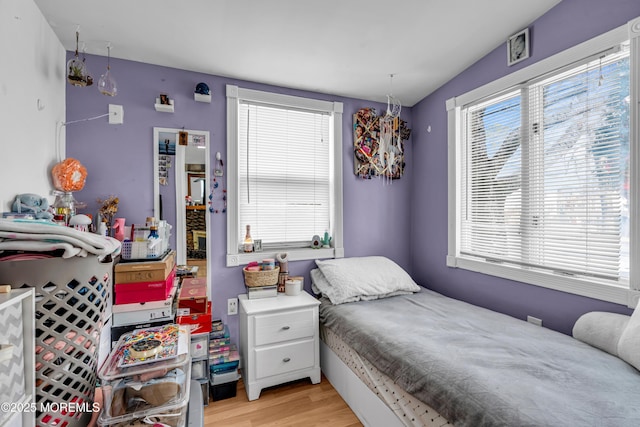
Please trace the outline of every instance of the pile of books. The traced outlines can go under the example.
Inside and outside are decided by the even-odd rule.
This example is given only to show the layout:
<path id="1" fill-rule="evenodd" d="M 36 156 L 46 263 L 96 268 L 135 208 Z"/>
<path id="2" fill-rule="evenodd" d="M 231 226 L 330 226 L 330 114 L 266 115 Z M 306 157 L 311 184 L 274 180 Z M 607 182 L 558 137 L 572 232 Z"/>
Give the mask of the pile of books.
<path id="1" fill-rule="evenodd" d="M 228 328 L 221 320 L 214 320 L 212 324 L 212 330 L 209 336 L 209 355 L 210 377 L 210 387 L 212 399 L 214 401 L 228 398 L 236 396 L 237 385 L 240 375 L 238 370 L 239 364 L 239 357 L 237 346 L 232 343 Z"/>
<path id="2" fill-rule="evenodd" d="M 209 362 L 210 370 L 212 375 L 217 374 L 227 373 L 238 369 L 239 361 L 237 346 L 232 343 L 228 328 L 221 320 L 214 320 L 212 323 L 212 332 L 210 333 L 209 348 Z"/>

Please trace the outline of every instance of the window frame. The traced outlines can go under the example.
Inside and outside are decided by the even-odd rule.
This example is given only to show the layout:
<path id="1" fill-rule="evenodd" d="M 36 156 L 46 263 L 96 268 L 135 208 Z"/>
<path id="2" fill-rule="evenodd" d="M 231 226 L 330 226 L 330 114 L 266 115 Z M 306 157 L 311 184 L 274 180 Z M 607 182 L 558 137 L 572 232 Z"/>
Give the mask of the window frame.
<path id="1" fill-rule="evenodd" d="M 448 249 L 446 265 L 452 268 L 459 268 L 597 299 L 635 307 L 640 297 L 640 219 L 638 213 L 640 209 L 640 152 L 638 145 L 640 138 L 640 122 L 638 104 L 640 100 L 640 17 L 624 25 L 478 88 L 446 101 L 448 124 Z M 460 253 L 461 197 L 461 148 L 464 122 L 462 111 L 465 106 L 481 100 L 513 89 L 548 73 L 562 69 L 573 63 L 598 56 L 626 40 L 630 40 L 630 141 L 630 199 L 629 203 L 630 227 L 630 258 L 629 287 L 616 286 L 584 278 L 569 277 L 549 272 L 534 271 L 515 266 L 493 263 L 464 256 Z"/>
<path id="2" fill-rule="evenodd" d="M 343 104 L 339 102 L 326 101 L 243 88 L 233 85 L 226 85 L 227 107 L 227 245 L 226 264 L 229 268 L 268 258 L 275 258 L 277 253 L 287 252 L 289 261 L 344 257 L 343 234 L 342 145 L 342 128 Z M 305 248 L 272 248 L 264 252 L 243 253 L 239 251 L 240 242 L 238 238 L 240 234 L 239 213 L 239 147 L 238 143 L 239 129 L 239 110 L 241 101 L 257 102 L 277 106 L 313 110 L 328 113 L 332 119 L 330 156 L 332 160 L 330 174 L 332 178 L 331 187 L 331 205 L 330 222 L 332 226 L 332 247 L 319 249 Z"/>

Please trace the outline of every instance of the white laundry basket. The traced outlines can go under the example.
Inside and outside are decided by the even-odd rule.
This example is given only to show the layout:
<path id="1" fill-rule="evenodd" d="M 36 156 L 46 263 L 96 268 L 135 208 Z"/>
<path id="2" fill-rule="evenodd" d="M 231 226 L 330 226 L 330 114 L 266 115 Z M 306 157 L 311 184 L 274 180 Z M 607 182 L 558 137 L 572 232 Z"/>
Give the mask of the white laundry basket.
<path id="1" fill-rule="evenodd" d="M 110 313 L 113 261 L 102 262 L 95 256 L 86 257 L 33 259 L 0 261 L 0 283 L 10 284 L 14 288 L 33 287 L 35 293 L 36 307 L 35 318 L 36 372 L 36 421 L 38 426 L 86 426 L 92 414 L 94 394 L 97 375 L 100 337 L 105 311 Z"/>

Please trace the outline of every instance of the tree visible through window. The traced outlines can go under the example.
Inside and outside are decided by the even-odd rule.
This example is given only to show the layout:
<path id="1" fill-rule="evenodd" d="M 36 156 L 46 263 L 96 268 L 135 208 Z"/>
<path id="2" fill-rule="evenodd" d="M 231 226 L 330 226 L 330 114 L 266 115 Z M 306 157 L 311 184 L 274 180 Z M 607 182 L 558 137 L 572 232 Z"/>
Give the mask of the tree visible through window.
<path id="1" fill-rule="evenodd" d="M 463 109 L 464 130 L 462 150 L 461 253 L 495 262 L 516 264 L 528 268 L 540 268 L 570 275 L 579 275 L 614 281 L 628 280 L 629 268 L 628 192 L 629 188 L 629 53 L 624 51 L 532 82 L 516 90 Z"/>

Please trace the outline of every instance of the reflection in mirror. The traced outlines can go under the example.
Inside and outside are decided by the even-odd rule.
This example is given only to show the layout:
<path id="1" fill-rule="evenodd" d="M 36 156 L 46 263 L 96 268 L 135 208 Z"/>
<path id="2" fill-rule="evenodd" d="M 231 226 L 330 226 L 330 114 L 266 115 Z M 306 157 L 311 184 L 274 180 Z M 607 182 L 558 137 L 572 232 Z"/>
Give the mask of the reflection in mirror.
<path id="1" fill-rule="evenodd" d="M 165 128 L 154 128 L 154 217 L 166 220 L 172 227 L 171 247 L 176 248 L 177 263 L 181 265 L 198 266 L 198 276 L 206 278 L 207 260 L 209 256 L 209 218 L 207 206 L 210 179 L 209 170 L 209 131 L 201 131 Z M 178 137 L 181 132 L 187 132 L 186 145 L 180 144 L 186 139 Z"/>
<path id="2" fill-rule="evenodd" d="M 206 179 L 203 173 L 197 173 L 187 172 L 188 180 L 188 194 L 191 199 L 191 202 L 195 205 L 205 205 L 205 185 Z"/>

